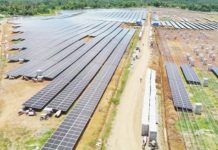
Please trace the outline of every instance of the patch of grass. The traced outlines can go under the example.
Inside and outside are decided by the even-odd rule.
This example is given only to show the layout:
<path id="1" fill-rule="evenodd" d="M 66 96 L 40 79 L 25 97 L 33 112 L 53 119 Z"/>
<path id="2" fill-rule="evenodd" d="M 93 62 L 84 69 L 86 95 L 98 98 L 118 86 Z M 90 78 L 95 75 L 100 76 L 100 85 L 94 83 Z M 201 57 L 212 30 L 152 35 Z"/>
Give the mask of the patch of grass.
<path id="1" fill-rule="evenodd" d="M 3 131 L 0 131 L 0 150 L 16 149 L 19 150 L 32 150 L 41 149 L 43 145 L 51 135 L 53 133 L 54 129 L 41 129 L 36 133 L 33 134 L 33 132 L 24 128 L 20 128 L 8 129 L 7 128 Z"/>
<path id="2" fill-rule="evenodd" d="M 187 120 L 184 118 L 183 117 L 179 120 L 178 121 L 176 124 L 177 129 L 180 130 L 179 125 L 183 131 L 187 131 L 189 130 L 187 126 L 186 127 L 186 123 L 188 126 L 196 127 L 194 126 L 199 125 L 197 126 L 201 129 L 210 129 L 209 125 L 210 123 L 206 118 L 199 116 L 194 119 L 196 120 Z M 194 131 L 197 131 L 197 129 L 195 128 L 196 130 Z M 195 123 L 197 122 L 197 124 Z"/>
<path id="3" fill-rule="evenodd" d="M 198 102 L 202 103 L 203 106 L 202 115 L 190 114 L 193 118 L 192 117 L 187 120 L 185 113 L 185 112 L 180 114 L 182 114 L 180 119 L 176 123 L 176 128 L 186 134 L 190 135 L 190 127 L 195 136 L 200 133 L 201 139 L 205 142 L 201 145 L 205 145 L 208 149 L 214 150 L 217 149 L 217 143 L 213 140 L 217 138 L 218 132 L 217 126 L 218 122 L 218 118 L 216 117 L 218 105 L 217 98 L 218 100 L 218 84 L 217 80 L 214 75 L 213 76 L 211 72 L 205 71 L 201 71 L 200 69 L 196 68 L 195 67 L 195 71 L 202 82 L 204 77 L 207 77 L 209 81 L 209 86 L 207 87 L 203 87 L 203 85 L 189 85 L 187 84 L 183 75 L 181 71 L 180 72 L 182 79 L 189 94 L 190 99 L 193 104 Z"/>
<path id="4" fill-rule="evenodd" d="M 9 141 L 11 140 L 5 137 L 3 132 L 1 130 L 0 135 L 0 149 L 3 150 L 8 150 L 9 147 L 11 147 L 12 143 L 13 142 Z"/>
<path id="5" fill-rule="evenodd" d="M 102 145 L 101 150 L 106 150 L 107 139 L 109 138 L 112 128 L 113 121 L 116 115 L 116 109 L 114 108 L 111 113 L 108 117 L 109 117 L 108 120 L 108 121 L 105 128 L 103 135 L 102 141 Z"/>
<path id="6" fill-rule="evenodd" d="M 129 71 L 129 67 L 130 66 L 126 67 L 123 74 L 121 78 L 121 85 L 119 89 L 117 89 L 117 91 L 116 96 L 111 99 L 113 100 L 111 100 L 113 104 L 118 105 L 120 100 L 120 98 L 122 94 L 126 84 L 127 78 L 128 80 Z"/>
<path id="7" fill-rule="evenodd" d="M 37 136 L 32 135 L 32 136 L 27 139 L 24 143 L 25 147 L 25 149 L 29 150 L 36 149 L 41 149 L 42 147 L 48 139 L 52 134 L 54 131 L 54 129 L 50 129 L 41 134 Z"/>

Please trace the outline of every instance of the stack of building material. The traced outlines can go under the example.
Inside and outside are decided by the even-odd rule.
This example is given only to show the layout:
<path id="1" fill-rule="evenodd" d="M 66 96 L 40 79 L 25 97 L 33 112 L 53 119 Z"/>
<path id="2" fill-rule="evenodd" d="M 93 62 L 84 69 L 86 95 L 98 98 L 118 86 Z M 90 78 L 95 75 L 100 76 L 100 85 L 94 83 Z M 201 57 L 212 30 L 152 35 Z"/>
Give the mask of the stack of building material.
<path id="1" fill-rule="evenodd" d="M 156 143 L 157 131 L 157 126 L 156 105 L 156 86 L 155 82 L 156 78 L 156 71 L 152 70 L 151 73 L 151 79 L 150 92 L 150 96 L 149 115 L 149 140 L 150 142 L 155 141 Z"/>
<path id="2" fill-rule="evenodd" d="M 145 82 L 145 90 L 143 106 L 142 117 L 142 134 L 144 142 L 146 142 L 147 137 L 149 140 L 149 142 L 155 142 L 156 144 L 157 130 L 157 124 L 156 105 L 156 86 L 155 82 L 156 78 L 156 71 L 149 69 L 147 71 Z"/>

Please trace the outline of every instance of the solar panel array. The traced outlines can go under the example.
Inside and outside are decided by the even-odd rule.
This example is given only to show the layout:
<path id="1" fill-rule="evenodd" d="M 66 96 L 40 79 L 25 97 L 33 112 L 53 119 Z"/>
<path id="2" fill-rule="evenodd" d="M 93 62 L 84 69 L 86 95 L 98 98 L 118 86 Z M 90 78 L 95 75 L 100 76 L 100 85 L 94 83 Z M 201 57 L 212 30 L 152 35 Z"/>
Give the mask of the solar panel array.
<path id="1" fill-rule="evenodd" d="M 72 24 L 72 27 L 74 28 L 70 28 L 66 31 L 65 31 L 58 33 L 61 29 L 55 29 L 58 31 L 53 31 L 50 33 L 44 33 L 38 32 L 42 34 L 40 35 L 34 33 L 38 31 L 39 30 L 33 31 L 29 31 L 29 34 L 25 35 L 26 34 L 21 34 L 23 38 L 27 39 L 23 42 L 13 45 L 16 46 L 21 47 L 25 46 L 27 49 L 9 57 L 9 60 L 14 61 L 18 61 L 19 57 L 20 58 L 27 60 L 32 60 L 39 59 L 39 60 L 43 59 L 48 56 L 49 58 L 49 54 L 53 52 L 54 51 L 60 51 L 61 47 L 59 46 L 67 46 L 67 43 L 64 42 L 66 41 L 73 38 L 74 42 L 77 40 L 81 39 L 85 34 L 91 30 L 95 29 L 98 26 L 103 24 L 103 22 L 102 22 L 97 23 L 96 21 L 94 25 L 92 21 L 92 23 L 88 23 L 85 25 L 81 25 L 78 23 L 79 24 Z M 44 39 L 46 38 L 41 36 L 45 34 L 47 34 L 48 39 Z M 40 54 L 45 51 L 48 52 L 44 55 L 40 55 Z M 73 42 L 68 43 L 72 45 Z M 42 25 L 39 27 L 44 28 Z M 36 38 L 31 38 L 33 37 L 38 37 Z M 78 25 L 79 25 L 81 26 L 79 28 Z M 46 21 L 45 23 L 42 24 L 46 24 Z M 29 26 L 32 27 L 32 25 Z M 35 23 L 34 21 L 33 24 Z"/>
<path id="2" fill-rule="evenodd" d="M 52 135 L 43 147 L 42 150 L 52 150 L 50 149 L 59 150 L 70 150 L 74 149 L 82 133 L 87 125 L 93 114 L 105 90 L 115 71 L 124 52 L 127 47 L 129 42 L 132 37 L 134 30 L 130 30 L 132 31 L 128 33 L 128 39 L 122 40 L 118 47 L 115 49 L 113 53 L 90 84 L 85 91 L 78 100 L 78 101 L 71 111 L 58 128 Z"/>
<path id="3" fill-rule="evenodd" d="M 214 30 L 218 29 L 218 22 L 214 22 L 202 23 L 196 23 L 185 21 L 178 22 L 176 21 L 160 21 L 160 26 L 164 27 L 168 27 L 172 28 L 172 27 L 176 29 L 187 29 L 202 30 Z"/>
<path id="4" fill-rule="evenodd" d="M 85 17 L 83 18 L 98 20 L 113 21 L 129 23 L 135 23 L 140 20 L 141 21 L 145 20 L 146 18 L 146 11 L 145 11 L 142 9 L 104 9 L 102 10 L 88 11 L 80 16 L 78 16 L 78 18 L 81 17 Z"/>
<path id="5" fill-rule="evenodd" d="M 82 70 L 80 74 L 60 93 L 45 107 L 56 109 L 54 110 L 60 110 L 64 112 L 68 111 L 71 106 L 73 103 L 78 97 L 82 92 L 88 84 L 94 77 L 96 75 L 100 68 L 107 59 L 109 56 L 118 45 L 123 38 L 129 38 L 127 37 L 123 37 L 127 34 L 128 30 L 123 30 L 119 35 L 112 40 L 110 45 L 107 45 L 103 51 L 97 56 L 96 57 L 92 62 L 88 64 L 84 70 Z"/>
<path id="6" fill-rule="evenodd" d="M 121 25 L 117 24 L 111 21 L 122 22 L 129 22 L 134 23 L 139 20 L 144 20 L 146 17 L 146 11 L 143 9 L 108 9 L 106 10 L 99 10 L 91 11 L 93 10 L 77 11 L 64 11 L 60 16 L 52 17 L 44 17 L 22 18 L 22 23 L 21 25 L 18 19 L 13 21 L 19 23 L 20 27 L 19 30 L 26 31 L 21 34 L 15 35 L 15 39 L 20 38 L 26 39 L 23 42 L 13 45 L 14 48 L 21 48 L 25 47 L 26 49 L 19 52 L 13 55 L 9 56 L 9 61 L 29 60 L 29 62 L 16 68 L 12 70 L 7 73 L 8 77 L 18 77 L 23 76 L 31 78 L 35 78 L 37 69 L 43 72 L 45 78 L 49 79 L 53 79 L 58 75 L 65 69 L 70 66 L 73 61 L 68 54 L 74 55 L 79 49 L 78 44 L 78 40 L 82 46 L 85 44 L 81 39 L 87 36 L 97 36 L 103 33 L 113 27 Z M 56 67 L 63 68 L 62 70 L 56 69 Z M 55 73 L 53 74 L 50 77 L 50 73 Z M 31 30 L 35 28 L 38 30 Z M 41 23 L 43 20 L 43 24 Z"/>
<path id="7" fill-rule="evenodd" d="M 218 79 L 218 67 L 214 66 L 212 66 L 211 70 Z"/>
<path id="8" fill-rule="evenodd" d="M 70 66 L 73 62 L 73 60 L 77 60 L 74 58 L 81 58 L 77 56 L 81 56 L 81 52 L 82 54 L 86 54 L 88 49 L 92 49 L 90 48 L 96 49 L 100 49 L 104 47 L 104 46 L 108 44 L 108 43 L 116 34 L 120 32 L 120 29 L 117 29 L 119 25 L 117 24 L 111 27 L 111 28 L 104 32 L 100 35 L 94 39 L 90 43 L 85 45 L 85 46 L 78 50 L 78 53 L 74 53 L 74 55 L 72 55 L 72 57 L 67 60 L 63 60 L 66 62 L 62 63 L 58 63 L 57 65 L 53 66 L 47 70 L 43 73 L 43 76 L 47 78 L 52 79 L 56 77 L 58 75 L 66 68 Z M 101 41 L 108 33 L 112 33 L 111 37 L 108 37 L 102 41 Z M 100 41 L 102 42 L 99 42 Z"/>
<path id="9" fill-rule="evenodd" d="M 107 32 L 105 36 L 107 38 L 101 37 L 97 40 L 101 41 L 96 45 L 93 45 L 92 42 L 90 43 L 91 47 L 88 44 L 86 48 L 83 50 L 88 50 L 87 47 L 88 47 L 92 49 L 89 50 L 89 51 L 75 63 L 66 70 L 58 77 L 47 86 L 40 91 L 23 104 L 25 105 L 24 106 L 29 108 L 30 107 L 39 110 L 41 109 L 53 98 L 68 84 L 80 73 L 83 68 L 87 66 L 88 62 L 89 64 L 95 56 L 104 49 L 104 48 L 112 39 L 116 37 L 116 35 L 120 33 L 122 29 L 121 28 L 117 28 L 114 32 L 111 31 Z M 108 37 L 107 35 L 108 33 Z"/>
<path id="10" fill-rule="evenodd" d="M 193 69 L 190 64 L 182 64 L 181 67 L 181 69 L 185 78 L 187 82 L 187 83 L 192 84 L 199 84 L 200 86 L 201 83 L 197 75 Z"/>
<path id="11" fill-rule="evenodd" d="M 15 38 L 24 38 L 24 41 L 12 46 L 25 49 L 9 57 L 9 60 L 13 62 L 19 61 L 22 59 L 28 61 L 7 73 L 8 77 L 18 77 L 22 76 L 26 78 L 32 78 L 36 79 L 38 70 L 42 70 L 42 76 L 46 79 L 52 80 L 48 85 L 30 98 L 23 104 L 25 108 L 32 108 L 35 110 L 40 111 L 45 108 L 51 108 L 54 110 L 60 110 L 64 113 L 68 113 L 65 119 L 43 147 L 43 149 L 58 149 L 62 150 L 75 148 L 77 142 L 85 129 L 112 77 L 131 39 L 135 32 L 135 29 L 126 29 L 121 26 L 122 22 L 133 23 L 145 20 L 147 12 L 143 9 L 109 9 L 105 10 L 87 10 L 64 14 L 56 17 L 40 17 L 24 18 L 19 29 L 25 32 L 21 34 L 15 34 Z"/>
<path id="12" fill-rule="evenodd" d="M 45 77 L 47 77 L 46 74 L 55 67 L 56 68 L 55 71 L 58 71 L 58 65 L 64 69 L 68 66 L 78 57 L 79 57 L 86 52 L 87 48 L 83 48 L 81 51 L 81 46 L 85 44 L 84 43 L 83 41 L 78 41 L 78 37 L 76 40 L 71 39 L 70 42 L 71 43 L 68 43 L 64 42 L 64 46 L 63 47 L 63 43 L 55 48 L 52 49 L 51 53 L 46 53 L 46 56 L 50 58 L 43 60 L 45 61 L 40 60 L 28 62 L 27 64 L 23 65 L 18 68 L 8 72 L 7 74 L 14 77 L 21 76 L 34 77 L 36 76 L 36 72 L 39 68 L 41 70 L 45 73 Z M 95 31 L 101 31 L 102 33 L 98 35 L 104 34 L 102 35 L 104 35 L 112 30 L 116 28 L 121 24 L 117 23 L 110 23 L 110 25 L 109 27 L 104 25 L 103 28 L 100 24 L 98 27 L 98 28 L 91 32 L 90 33 L 94 32 Z M 92 42 L 93 46 L 97 40 L 96 40 Z M 56 55 L 52 54 L 52 52 L 53 54 L 55 49 L 55 51 Z M 37 52 L 41 54 L 43 52 Z M 86 36 L 87 35 L 83 35 L 82 37 Z M 79 40 L 81 38 L 80 36 Z"/>
<path id="13" fill-rule="evenodd" d="M 185 111 L 192 111 L 192 105 L 189 99 L 189 97 L 181 78 L 178 70 L 176 64 L 167 62 L 169 63 L 166 63 L 166 69 L 168 80 L 170 86 L 171 94 L 172 92 L 172 97 L 174 105 L 175 108 L 184 110 Z"/>

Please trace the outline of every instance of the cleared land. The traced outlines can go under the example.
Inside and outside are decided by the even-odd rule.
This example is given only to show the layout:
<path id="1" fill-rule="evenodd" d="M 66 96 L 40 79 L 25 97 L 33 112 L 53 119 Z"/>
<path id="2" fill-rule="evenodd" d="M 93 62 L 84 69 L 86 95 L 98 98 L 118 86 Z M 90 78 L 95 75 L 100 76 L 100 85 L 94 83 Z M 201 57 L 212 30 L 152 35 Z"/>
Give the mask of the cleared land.
<path id="1" fill-rule="evenodd" d="M 207 13 L 195 12 L 177 9 L 153 8 L 148 12 L 144 9 L 122 9 L 92 10 L 65 12 L 58 16 L 47 16 L 18 19 L 14 18 L 1 26 L 1 40 L 4 44 L 1 49 L 1 76 L 6 78 L 1 78 L 0 97 L 0 149 L 70 149 L 84 149 L 135 150 L 142 149 L 141 124 L 141 116 L 143 104 L 143 96 L 147 85 L 144 84 L 146 69 L 151 68 L 157 72 L 156 83 L 157 93 L 156 97 L 157 109 L 157 149 L 175 149 L 179 150 L 188 149 L 194 150 L 203 149 L 217 150 L 218 125 L 218 79 L 209 67 L 218 65 L 218 41 L 217 37 L 218 33 L 217 13 Z M 61 117 L 57 118 L 53 116 L 46 120 L 40 121 L 41 114 L 45 112 L 44 108 L 52 108 L 52 114 L 61 111 Z M 17 115 L 18 110 L 23 107 L 26 112 L 33 109 L 37 116 Z M 194 113 L 194 107 L 197 102 L 202 104 L 201 114 Z M 152 27 L 153 21 L 161 23 L 159 27 Z M 181 66 L 190 66 L 191 70 L 181 70 Z M 208 86 L 203 86 L 203 79 L 208 78 Z M 194 73 L 201 82 L 193 82 Z M 168 67 L 166 72 L 166 65 L 169 61 L 174 65 Z M 136 47 L 140 47 L 141 52 L 136 54 Z M 144 149 L 151 149 L 148 143 Z M 187 102 L 191 103 L 191 107 L 187 108 Z M 145 29 L 140 37 L 141 28 Z M 9 53 L 8 63 L 5 59 Z M 142 27 L 138 24 L 142 23 Z"/>
<path id="2" fill-rule="evenodd" d="M 100 10 L 92 11 L 73 16 L 69 12 L 60 16 L 52 17 L 44 17 L 24 18 L 23 21 L 17 20 L 10 20 L 9 22 L 12 26 L 13 37 L 8 38 L 9 41 L 13 40 L 20 41 L 13 45 L 10 45 L 9 50 L 19 50 L 19 52 L 9 56 L 9 62 L 20 62 L 25 64 L 8 63 L 4 71 L 6 75 L 7 79 L 3 79 L 3 85 L 5 89 L 3 97 L 1 101 L 4 106 L 4 112 L 0 118 L 6 124 L 1 124 L 2 133 L 2 141 L 3 148 L 31 149 L 40 148 L 45 144 L 43 149 L 54 147 L 61 149 L 64 148 L 70 149 L 76 147 L 78 142 L 95 110 L 107 86 L 115 71 L 135 32 L 136 24 L 136 20 L 142 20 L 146 17 L 145 10 L 139 9 L 133 9 L 131 10 L 108 10 L 104 11 Z M 24 115 L 18 117 L 17 113 L 23 104 L 25 110 L 31 108 L 38 112 L 46 108 L 53 108 L 54 111 L 62 110 L 63 116 L 58 119 L 53 117 L 47 121 L 40 121 L 41 117 L 39 113 L 36 117 L 28 117 Z M 53 80 L 51 81 L 37 82 L 41 74 L 45 80 Z M 22 138 L 18 139 L 19 133 L 23 134 Z M 9 131 L 18 128 L 14 133 Z M 125 27 L 124 23 L 130 24 Z M 10 111 L 12 104 L 14 108 Z M 13 114 L 13 118 L 8 116 Z M 12 136 L 13 133 L 18 136 Z M 16 79 L 17 80 L 8 80 L 8 79 Z M 38 28 L 37 33 L 35 28 Z M 50 26 L 48 30 L 45 29 Z"/>
<path id="3" fill-rule="evenodd" d="M 150 30 L 151 29 L 149 21 L 147 21 L 145 25 L 145 31 L 142 40 L 138 43 L 140 46 L 142 51 L 140 55 L 140 59 L 136 62 L 135 61 L 134 67 L 131 71 L 125 88 L 124 89 L 122 96 L 120 98 L 120 103 L 118 107 L 117 108 L 117 117 L 116 115 L 112 128 L 112 133 L 110 137 L 107 145 L 107 149 L 113 150 L 114 149 L 127 150 L 136 149 L 140 149 L 142 145 L 142 140 L 140 136 L 141 132 L 141 114 L 142 106 L 143 92 L 143 88 L 141 87 L 145 86 L 140 82 L 140 78 L 145 76 L 146 69 L 150 54 L 149 40 L 149 36 Z"/>
<path id="4" fill-rule="evenodd" d="M 217 55 L 217 38 L 214 36 L 218 34 L 217 29 L 212 31 L 210 30 L 204 30 L 196 29 L 198 30 L 182 29 L 170 29 L 160 28 L 156 30 L 157 44 L 162 56 L 163 62 L 172 62 L 176 64 L 179 71 L 180 77 L 182 77 L 183 83 L 188 93 L 188 95 L 193 107 L 193 111 L 195 103 L 200 103 L 203 105 L 203 109 L 201 115 L 198 115 L 193 112 L 189 112 L 185 109 L 174 111 L 170 113 L 166 113 L 166 118 L 173 118 L 170 123 L 166 120 L 167 129 L 169 142 L 170 147 L 174 146 L 174 138 L 171 139 L 172 134 L 170 131 L 172 130 L 171 126 L 178 131 L 173 134 L 177 133 L 182 145 L 184 142 L 184 147 L 180 149 L 217 149 L 216 136 L 217 138 L 217 109 L 216 105 L 217 93 L 217 79 L 210 70 L 208 72 L 208 64 L 211 64 L 217 66 L 217 59 L 213 59 L 212 54 Z M 208 22 L 207 18 L 212 21 L 217 21 L 214 16 L 216 15 L 212 13 L 205 13 L 185 12 L 179 15 L 180 10 L 173 9 L 168 11 L 166 14 L 164 11 L 166 9 L 160 9 L 155 11 L 159 14 L 160 19 L 167 20 L 172 20 L 176 21 L 177 19 L 186 18 L 192 22 Z M 193 64 L 188 57 L 190 56 L 194 61 L 194 65 L 193 67 L 202 84 L 200 85 L 186 82 L 185 78 L 180 68 L 180 65 L 185 64 Z M 166 97 L 172 97 L 169 89 L 165 89 L 165 103 L 169 103 Z M 208 88 L 203 86 L 203 78 L 207 77 L 209 80 Z M 168 78 L 163 76 L 163 82 Z M 163 67 L 165 70 L 165 64 L 163 63 Z"/>

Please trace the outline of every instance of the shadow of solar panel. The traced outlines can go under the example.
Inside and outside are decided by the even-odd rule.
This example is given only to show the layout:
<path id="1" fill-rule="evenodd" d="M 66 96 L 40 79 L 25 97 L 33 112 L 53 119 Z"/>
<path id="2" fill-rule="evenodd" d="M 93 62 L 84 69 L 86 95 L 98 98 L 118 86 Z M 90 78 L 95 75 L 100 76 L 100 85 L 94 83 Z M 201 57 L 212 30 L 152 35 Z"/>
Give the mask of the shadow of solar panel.
<path id="1" fill-rule="evenodd" d="M 186 64 L 182 64 L 181 67 L 181 69 L 185 78 L 187 83 L 190 84 L 196 84 L 200 85 L 201 83 L 197 75 L 191 66 L 192 65 Z"/>
<path id="2" fill-rule="evenodd" d="M 180 109 L 184 111 L 192 111 L 192 105 L 189 99 L 189 97 L 184 85 L 181 78 L 178 70 L 176 64 L 172 63 L 166 63 L 166 70 L 169 83 L 174 105 L 177 108 L 175 109 Z"/>

